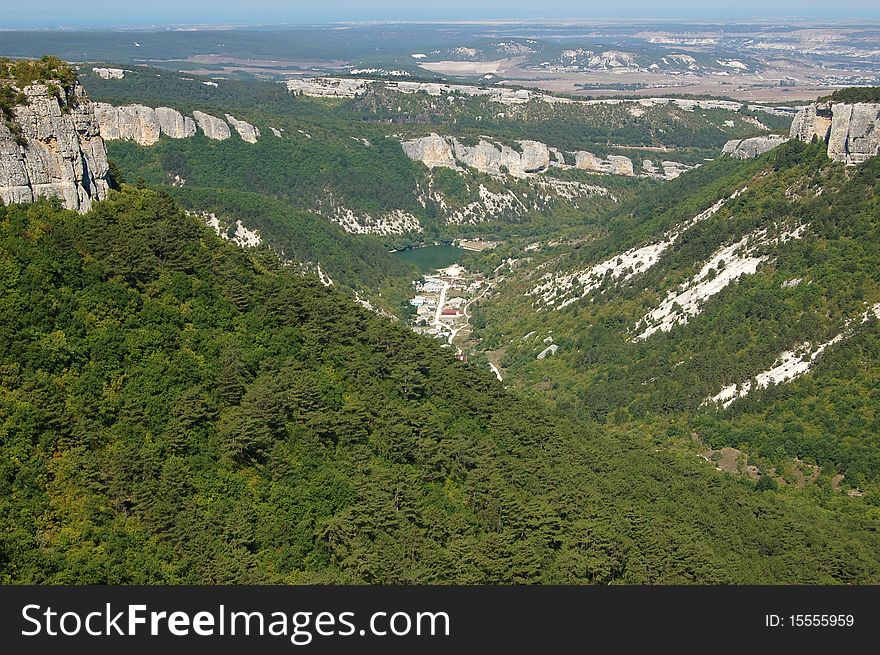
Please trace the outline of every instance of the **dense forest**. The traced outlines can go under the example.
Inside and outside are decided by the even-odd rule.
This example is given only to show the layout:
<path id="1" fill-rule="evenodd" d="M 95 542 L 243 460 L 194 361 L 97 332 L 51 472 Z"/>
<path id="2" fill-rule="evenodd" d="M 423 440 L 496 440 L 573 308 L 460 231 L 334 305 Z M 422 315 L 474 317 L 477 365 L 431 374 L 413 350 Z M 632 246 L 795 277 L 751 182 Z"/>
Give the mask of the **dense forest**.
<path id="1" fill-rule="evenodd" d="M 772 491 L 719 472 L 694 456 L 666 450 L 667 429 L 655 424 L 608 426 L 589 421 L 574 422 L 533 399 L 504 389 L 489 372 L 458 360 L 435 343 L 363 310 L 338 291 L 285 266 L 271 252 L 244 250 L 222 241 L 163 193 L 127 186 L 83 215 L 61 210 L 55 201 L 0 208 L 0 545 L 0 583 L 404 583 L 408 582 L 513 583 L 660 583 L 877 582 L 880 578 L 880 512 L 869 505 L 828 492 Z"/>

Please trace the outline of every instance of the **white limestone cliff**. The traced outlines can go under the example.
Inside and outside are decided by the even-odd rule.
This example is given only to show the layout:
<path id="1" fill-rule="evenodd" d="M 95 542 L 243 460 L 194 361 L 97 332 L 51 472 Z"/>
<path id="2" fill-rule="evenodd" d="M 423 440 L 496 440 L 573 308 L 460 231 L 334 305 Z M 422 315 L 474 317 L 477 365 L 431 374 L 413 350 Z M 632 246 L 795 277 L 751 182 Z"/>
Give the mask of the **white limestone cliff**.
<path id="1" fill-rule="evenodd" d="M 52 196 L 61 198 L 66 208 L 84 212 L 90 209 L 93 201 L 103 199 L 109 190 L 107 179 L 108 167 L 106 153 L 91 103 L 80 85 L 61 90 L 60 98 L 53 95 L 45 84 L 35 84 L 21 89 L 28 102 L 14 107 L 13 123 L 21 132 L 16 136 L 7 121 L 0 118 L 0 198 L 5 203 L 34 202 L 38 197 Z"/>
<path id="2" fill-rule="evenodd" d="M 393 80 L 378 80 L 365 78 L 303 77 L 285 80 L 288 91 L 295 95 L 318 97 L 354 98 L 362 96 L 376 86 L 384 90 L 405 94 L 424 93 L 436 97 L 451 95 L 485 97 L 490 101 L 506 105 L 521 105 L 537 100 L 552 104 L 605 105 L 630 105 L 638 109 L 642 107 L 673 106 L 688 111 L 720 109 L 728 111 L 739 112 L 745 109 L 783 116 L 794 116 L 796 108 L 785 106 L 771 106 L 760 104 L 745 104 L 734 101 L 661 97 L 635 98 L 610 98 L 583 100 L 557 96 L 544 92 L 500 86 L 477 86 L 473 85 Z M 601 66 L 601 57 L 594 62 Z"/>
<path id="3" fill-rule="evenodd" d="M 790 137 L 803 141 L 810 142 L 814 136 L 821 141 L 827 141 L 831 127 L 832 119 L 831 108 L 828 103 L 817 103 L 803 108 L 794 117 L 790 130 Z"/>
<path id="4" fill-rule="evenodd" d="M 152 108 L 136 104 L 118 107 L 105 103 L 94 103 L 94 113 L 99 126 L 102 138 L 106 140 L 132 140 L 141 145 L 147 146 L 155 144 L 159 138 L 161 130 L 160 123 L 156 112 Z"/>
<path id="5" fill-rule="evenodd" d="M 804 108 L 796 115 L 791 127 L 791 137 L 810 142 L 814 136 L 827 142 L 827 154 L 832 160 L 850 165 L 856 165 L 880 154 L 880 103 L 818 103 Z"/>
<path id="6" fill-rule="evenodd" d="M 415 161 L 420 161 L 430 168 L 438 167 L 457 168 L 457 164 L 450 141 L 435 133 L 433 133 L 425 137 L 402 142 L 402 146 L 405 153 L 409 158 Z"/>
<path id="7" fill-rule="evenodd" d="M 486 97 L 491 101 L 507 105 L 526 104 L 536 95 L 529 90 L 500 87 L 481 87 L 470 85 L 407 81 L 380 81 L 362 78 L 348 78 L 318 77 L 316 78 L 297 78 L 285 81 L 288 91 L 293 94 L 315 97 L 329 97 L 352 98 L 363 96 L 372 86 L 377 85 L 386 90 L 405 94 L 425 93 L 435 97 L 453 94 Z"/>
<path id="8" fill-rule="evenodd" d="M 658 166 L 651 160 L 645 159 L 642 164 L 643 175 L 654 179 L 670 180 L 675 179 L 685 172 L 699 166 L 697 165 L 689 165 L 679 162 L 668 160 L 662 160 Z"/>
<path id="9" fill-rule="evenodd" d="M 633 162 L 627 157 L 619 155 L 610 155 L 605 159 L 600 158 L 587 151 L 580 151 L 573 153 L 575 156 L 575 168 L 588 171 L 627 176 L 635 176 Z"/>
<path id="10" fill-rule="evenodd" d="M 232 126 L 243 140 L 249 143 L 256 143 L 260 135 L 260 131 L 258 128 L 247 122 L 240 120 L 229 114 L 225 114 L 226 119 Z"/>
<path id="11" fill-rule="evenodd" d="M 171 138 L 179 139 L 193 137 L 196 132 L 196 125 L 193 119 L 189 117 L 184 117 L 181 113 L 174 109 L 166 107 L 156 107 L 155 112 L 162 132 Z"/>
<path id="12" fill-rule="evenodd" d="M 230 138 L 231 134 L 229 126 L 223 120 L 200 111 L 194 111 L 193 116 L 198 126 L 207 138 L 221 141 Z"/>
<path id="13" fill-rule="evenodd" d="M 857 103 L 853 104 L 833 104 L 832 109 L 833 117 L 828 142 L 828 155 L 831 159 L 851 165 L 862 163 L 868 159 L 880 154 L 880 103 Z"/>
<path id="14" fill-rule="evenodd" d="M 726 143 L 721 153 L 739 159 L 748 159 L 755 158 L 766 153 L 787 141 L 787 137 L 779 135 L 769 135 L 740 140 L 731 140 Z"/>
<path id="15" fill-rule="evenodd" d="M 125 70 L 117 68 L 106 68 L 96 67 L 91 69 L 95 74 L 105 80 L 116 79 L 123 79 L 125 74 Z"/>
<path id="16" fill-rule="evenodd" d="M 522 152 L 518 152 L 509 146 L 492 144 L 482 138 L 477 145 L 472 147 L 463 144 L 457 140 L 452 141 L 456 159 L 465 165 L 490 174 L 499 174 L 506 172 L 515 177 L 524 177 L 546 171 L 550 165 L 550 152 L 546 145 L 537 141 L 525 140 L 516 142 L 522 148 Z"/>
<path id="17" fill-rule="evenodd" d="M 405 154 L 412 160 L 421 162 L 430 168 L 443 167 L 459 170 L 463 167 L 470 167 L 487 174 L 498 175 L 506 173 L 519 178 L 531 177 L 545 172 L 552 167 L 564 169 L 574 168 L 592 172 L 632 177 L 636 176 L 634 163 L 630 158 L 622 155 L 609 155 L 605 160 L 587 151 L 572 152 L 575 162 L 573 166 L 566 163 L 565 155 L 558 149 L 537 141 L 529 140 L 516 141 L 521 151 L 506 145 L 493 143 L 483 138 L 474 146 L 466 145 L 456 138 L 432 133 L 426 136 L 401 142 Z M 666 159 L 658 164 L 645 159 L 639 176 L 670 180 L 695 167 Z"/>
<path id="18" fill-rule="evenodd" d="M 420 161 L 430 168 L 438 167 L 459 168 L 459 164 L 493 175 L 509 174 L 515 177 L 523 178 L 544 172 L 551 166 L 551 151 L 545 144 L 530 140 L 517 141 L 520 151 L 506 145 L 492 143 L 483 138 L 474 146 L 469 146 L 452 137 L 443 137 L 434 133 L 428 136 L 402 142 L 403 150 L 411 160 Z"/>
<path id="19" fill-rule="evenodd" d="M 132 140 L 143 146 L 154 145 L 159 139 L 160 133 L 175 139 L 189 138 L 196 135 L 198 127 L 209 139 L 224 140 L 231 137 L 230 123 L 241 138 L 248 143 L 256 143 L 261 135 L 259 128 L 247 122 L 226 114 L 229 125 L 221 119 L 200 111 L 193 112 L 193 117 L 185 116 L 175 109 L 167 107 L 152 108 L 137 104 L 116 107 L 106 103 L 93 103 L 93 111 L 104 140 Z M 280 131 L 273 130 L 277 137 L 281 135 Z"/>

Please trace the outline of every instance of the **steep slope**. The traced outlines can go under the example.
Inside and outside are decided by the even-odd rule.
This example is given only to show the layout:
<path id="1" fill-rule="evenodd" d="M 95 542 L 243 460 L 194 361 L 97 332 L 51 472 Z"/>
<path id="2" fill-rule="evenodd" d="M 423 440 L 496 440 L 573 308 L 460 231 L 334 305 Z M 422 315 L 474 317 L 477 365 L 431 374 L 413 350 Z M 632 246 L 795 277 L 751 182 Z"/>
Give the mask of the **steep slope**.
<path id="1" fill-rule="evenodd" d="M 107 103 L 91 102 L 70 66 L 53 57 L 36 60 L 0 61 L 0 200 L 6 203 L 28 203 L 45 196 L 60 198 L 64 207 L 84 212 L 108 194 L 111 176 L 104 142 L 121 140 L 146 146 L 157 144 L 159 138 L 197 140 L 203 145 L 230 131 L 229 125 L 214 117 L 194 110 L 198 122 L 169 107 L 151 108 L 133 103 L 115 107 Z M 321 218 L 269 198 L 212 186 L 224 182 L 212 170 L 217 154 L 200 157 L 208 171 L 201 189 L 177 189 L 177 194 L 193 213 L 214 222 L 223 235 L 228 227 L 250 236 L 236 240 L 242 245 L 272 249 L 295 270 L 310 272 L 323 271 L 325 282 L 337 284 L 351 293 L 368 297 L 381 311 L 394 312 L 405 297 L 413 268 L 388 255 L 386 246 L 370 238 L 358 241 Z M 260 130 L 227 113 L 226 118 L 241 137 L 236 145 L 246 148 L 255 143 Z M 172 180 L 161 174 L 160 181 L 171 182 L 170 192 L 186 182 L 179 174 Z M 162 162 L 175 171 L 181 171 L 167 155 Z M 204 138 L 194 139 L 197 123 Z M 123 169 L 128 161 L 122 156 Z"/>
<path id="2" fill-rule="evenodd" d="M 35 62 L 0 60 L 0 200 L 6 203 L 27 202 L 46 196 L 61 198 L 65 207 L 86 212 L 94 200 L 104 199 L 108 190 L 108 162 L 91 103 L 69 67 L 58 60 L 47 57 Z"/>
<path id="3" fill-rule="evenodd" d="M 880 95 L 875 87 L 860 89 L 846 89 L 831 96 L 828 101 L 809 105 L 798 112 L 791 125 L 791 137 L 809 142 L 814 138 L 827 143 L 827 154 L 830 159 L 850 165 L 856 165 L 880 154 L 880 102 L 875 101 Z M 861 102 L 853 99 L 871 98 L 874 102 Z"/>
<path id="4" fill-rule="evenodd" d="M 6 583 L 500 582 L 547 583 L 876 582 L 880 577 L 878 517 L 838 498 L 755 490 L 755 486 L 720 474 L 701 461 L 656 449 L 656 438 L 638 430 L 604 431 L 555 416 L 533 400 L 506 393 L 488 372 L 461 362 L 434 343 L 360 309 L 342 294 L 283 266 L 275 259 L 225 243 L 162 194 L 126 187 L 82 216 L 45 204 L 0 208 L 0 467 L 0 581 Z"/>
<path id="5" fill-rule="evenodd" d="M 541 391 L 573 414 L 611 423 L 677 422 L 669 437 L 697 450 L 700 442 L 745 450 L 763 474 L 794 483 L 787 471 L 798 461 L 821 466 L 823 484 L 845 487 L 855 493 L 879 488 L 880 454 L 876 442 L 877 305 L 880 301 L 880 225 L 880 163 L 876 157 L 851 168 L 828 160 L 825 145 L 792 141 L 753 163 L 722 160 L 667 184 L 655 196 L 627 206 L 605 227 L 581 238 L 576 245 L 541 244 L 520 257 L 489 300 L 474 310 L 475 346 L 506 369 L 504 382 Z M 536 358 L 546 348 L 545 337 L 558 346 L 553 357 Z"/>
<path id="6" fill-rule="evenodd" d="M 286 203 L 257 193 L 218 188 L 192 188 L 182 187 L 169 191 L 181 204 L 196 215 L 207 220 L 213 214 L 217 229 L 225 229 L 234 237 L 235 229 L 254 234 L 262 248 L 269 248 L 295 269 L 317 272 L 320 268 L 337 287 L 368 297 L 384 309 L 394 311 L 407 293 L 414 271 L 409 265 L 389 255 L 387 247 L 374 236 L 354 236 L 312 213 L 297 209 Z"/>

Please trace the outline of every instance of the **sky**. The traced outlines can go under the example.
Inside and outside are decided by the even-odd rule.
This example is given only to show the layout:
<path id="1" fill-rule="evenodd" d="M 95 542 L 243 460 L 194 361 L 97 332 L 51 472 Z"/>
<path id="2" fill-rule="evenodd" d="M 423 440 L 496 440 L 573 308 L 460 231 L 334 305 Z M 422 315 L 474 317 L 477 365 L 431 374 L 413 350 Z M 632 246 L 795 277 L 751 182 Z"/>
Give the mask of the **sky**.
<path id="1" fill-rule="evenodd" d="M 144 25 L 314 23 L 385 20 L 466 20 L 500 18 L 569 18 L 602 19 L 616 18 L 707 19 L 726 20 L 768 17 L 785 17 L 833 19 L 880 19 L 880 0 L 662 0 L 436 0 L 88 0 L 77 2 L 66 0 L 0 0 L 0 28 L 38 28 L 68 26 L 121 26 Z"/>

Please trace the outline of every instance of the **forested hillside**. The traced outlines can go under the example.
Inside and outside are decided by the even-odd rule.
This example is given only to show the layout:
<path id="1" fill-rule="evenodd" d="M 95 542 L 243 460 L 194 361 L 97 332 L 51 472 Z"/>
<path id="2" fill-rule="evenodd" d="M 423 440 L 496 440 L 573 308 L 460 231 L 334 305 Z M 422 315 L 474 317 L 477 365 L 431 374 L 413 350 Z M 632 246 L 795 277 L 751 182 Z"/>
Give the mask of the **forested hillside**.
<path id="1" fill-rule="evenodd" d="M 876 158 L 852 169 L 828 161 L 823 144 L 790 143 L 754 162 L 719 161 L 664 185 L 655 195 L 629 204 L 603 226 L 596 226 L 574 246 L 544 247 L 522 259 L 519 268 L 475 314 L 477 348 L 498 358 L 511 385 L 538 391 L 571 415 L 612 425 L 662 425 L 674 420 L 669 439 L 695 449 L 738 447 L 761 472 L 782 484 L 803 485 L 804 478 L 830 489 L 848 490 L 877 505 L 880 458 L 877 434 L 880 274 L 878 218 L 880 214 L 880 161 Z M 559 345 L 554 356 L 536 360 L 547 334 Z"/>
<path id="2" fill-rule="evenodd" d="M 435 343 L 361 309 L 336 289 L 284 266 L 269 252 L 242 250 L 217 238 L 194 217 L 185 215 L 168 195 L 127 186 L 83 216 L 46 202 L 0 209 L 0 583 L 245 583 L 258 582 L 667 583 L 878 582 L 880 578 L 880 511 L 866 503 L 829 492 L 763 491 L 748 479 L 729 477 L 694 457 L 665 448 L 674 421 L 615 426 L 568 419 L 530 398 L 505 390 L 488 371 L 459 361 Z"/>

